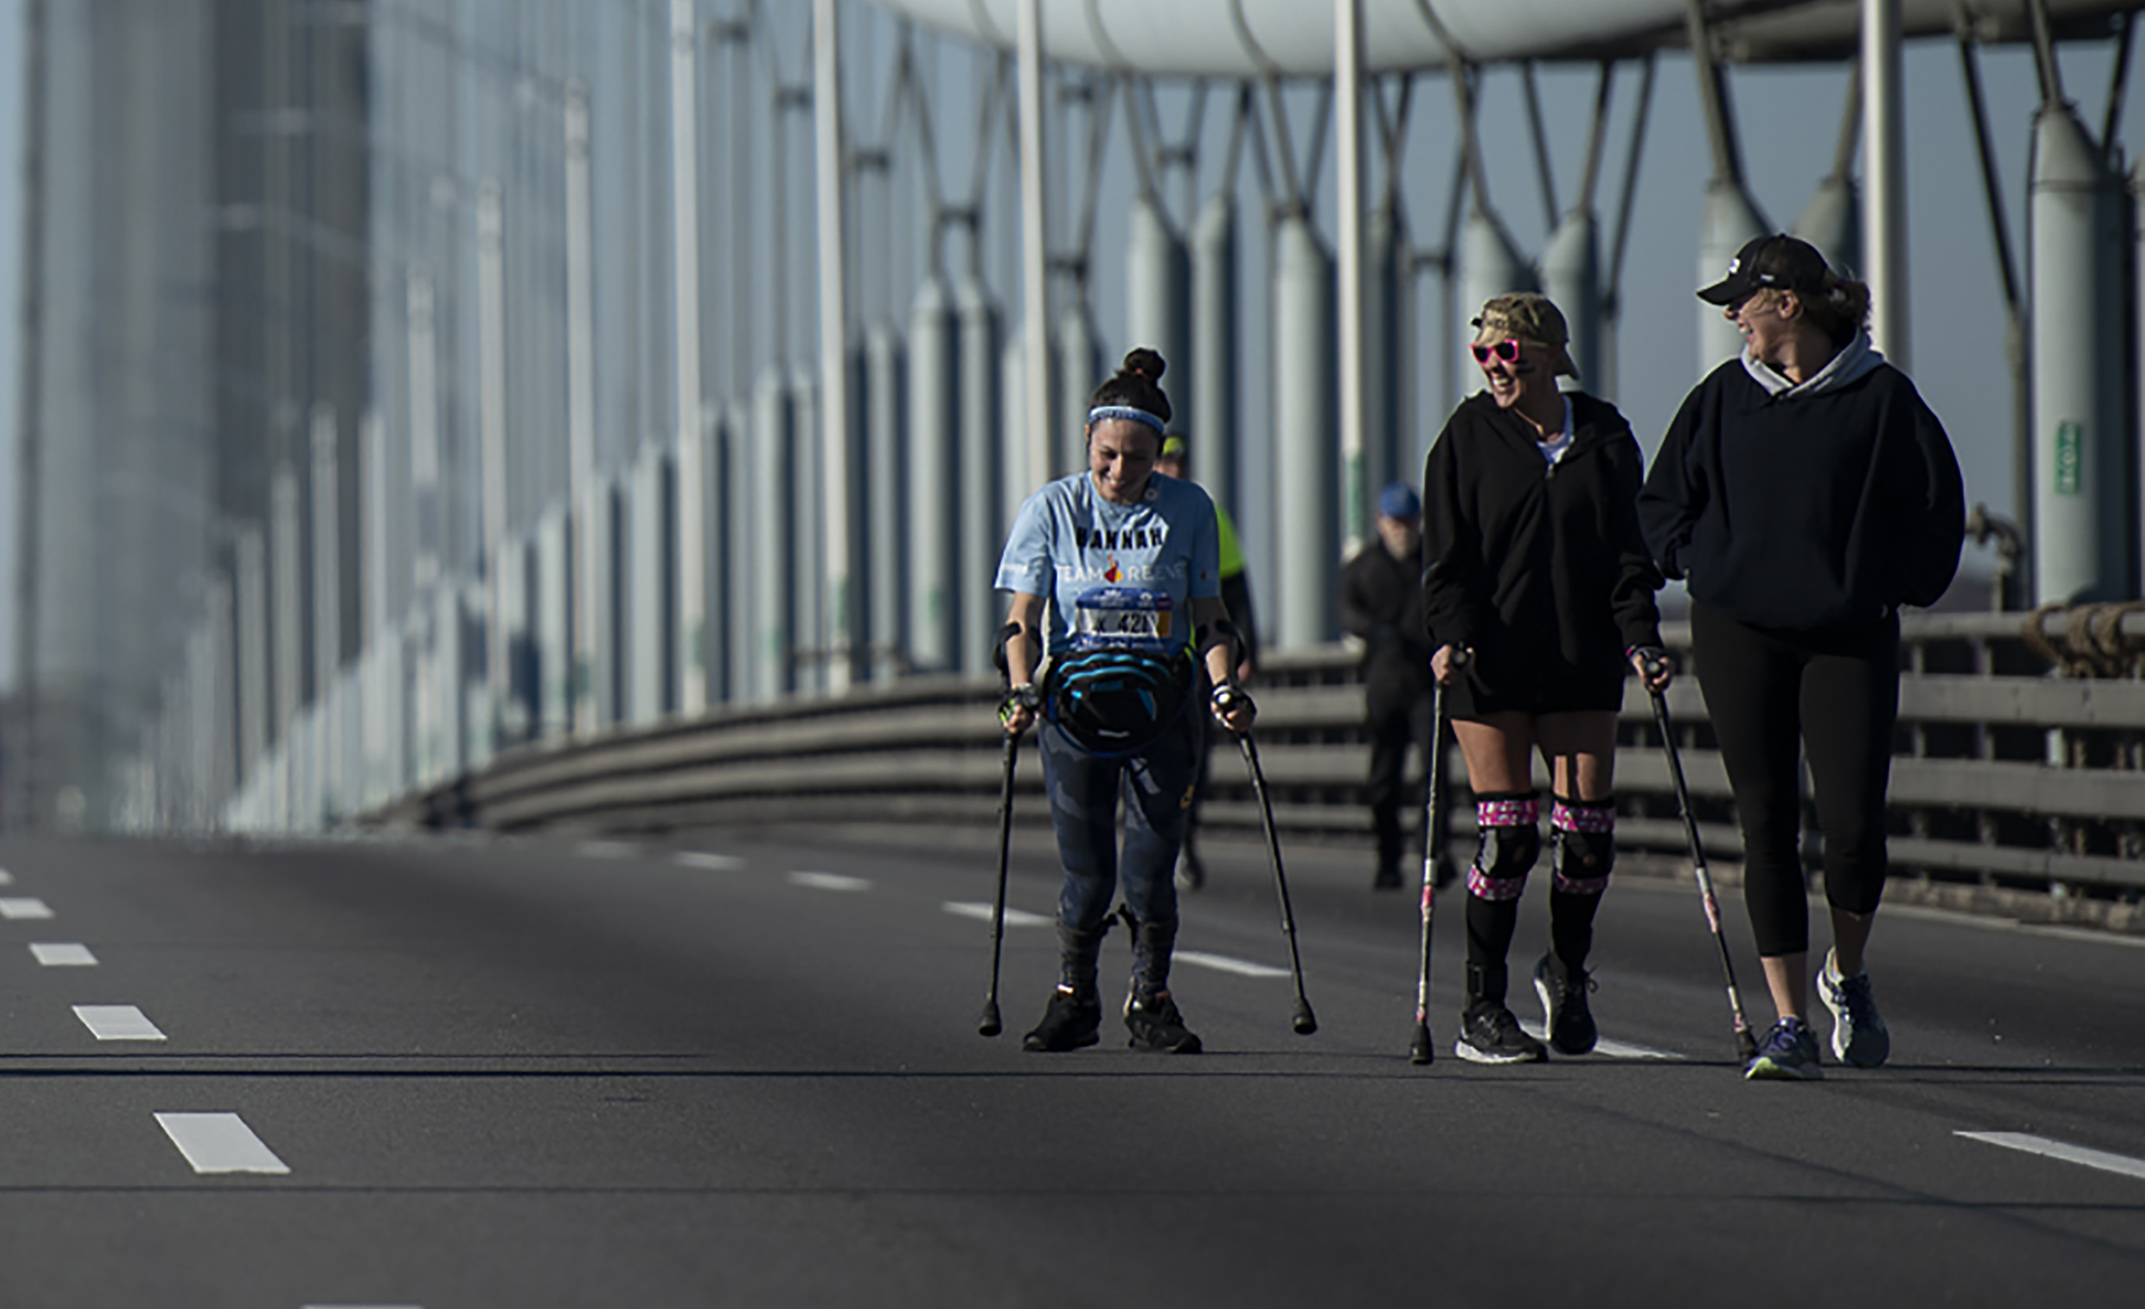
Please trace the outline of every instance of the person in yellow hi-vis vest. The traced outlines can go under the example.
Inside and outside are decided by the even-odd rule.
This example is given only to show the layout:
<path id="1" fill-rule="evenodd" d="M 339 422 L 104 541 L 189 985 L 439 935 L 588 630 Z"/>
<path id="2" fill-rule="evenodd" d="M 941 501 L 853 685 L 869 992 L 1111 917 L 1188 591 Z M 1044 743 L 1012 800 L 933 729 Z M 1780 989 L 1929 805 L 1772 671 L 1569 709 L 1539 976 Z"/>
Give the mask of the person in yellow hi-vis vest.
<path id="1" fill-rule="evenodd" d="M 1217 500 L 1215 504 L 1222 600 L 1239 627 L 1242 637 L 1236 674 L 1239 685 L 1249 685 L 1255 670 L 1257 653 L 1257 630 L 1245 561 L 1236 530 L 1227 511 Z M 1203 739 L 1197 752 L 1197 778 L 1175 881 L 1182 890 L 1196 890 L 1205 883 L 1205 868 L 1197 852 L 1195 837 L 1199 807 L 1209 790 L 1208 767 L 1209 752 Z M 1179 480 L 1190 480 L 1188 441 L 1180 432 L 1165 437 L 1154 471 Z"/>

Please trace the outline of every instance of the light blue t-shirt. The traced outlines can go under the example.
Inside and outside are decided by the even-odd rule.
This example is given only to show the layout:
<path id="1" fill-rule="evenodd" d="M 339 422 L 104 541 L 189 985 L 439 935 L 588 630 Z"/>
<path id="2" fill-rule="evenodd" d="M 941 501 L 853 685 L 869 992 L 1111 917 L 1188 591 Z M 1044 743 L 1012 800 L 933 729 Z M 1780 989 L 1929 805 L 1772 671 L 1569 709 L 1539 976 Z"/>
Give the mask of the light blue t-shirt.
<path id="1" fill-rule="evenodd" d="M 1154 473 L 1139 503 L 1114 505 L 1095 490 L 1090 473 L 1081 472 L 1050 482 L 1023 503 L 1004 549 L 995 584 L 999 590 L 1039 595 L 1050 601 L 1048 648 L 1066 649 L 1082 621 L 1125 624 L 1136 614 L 1167 613 L 1154 632 L 1170 649 L 1188 644 L 1193 637 L 1189 600 L 1220 595 L 1218 538 L 1213 502 L 1198 485 Z"/>

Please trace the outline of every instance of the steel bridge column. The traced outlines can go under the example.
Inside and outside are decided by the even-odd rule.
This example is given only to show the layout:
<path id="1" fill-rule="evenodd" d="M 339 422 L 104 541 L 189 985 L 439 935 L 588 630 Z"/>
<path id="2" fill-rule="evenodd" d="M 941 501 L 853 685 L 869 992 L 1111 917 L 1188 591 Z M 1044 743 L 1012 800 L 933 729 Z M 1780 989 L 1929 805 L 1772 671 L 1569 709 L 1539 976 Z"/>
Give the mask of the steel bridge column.
<path id="1" fill-rule="evenodd" d="M 1861 73 L 1864 95 L 1865 176 L 1868 193 L 1866 264 L 1872 294 L 1871 335 L 1874 343 L 1898 368 L 1910 369 L 1911 345 L 1909 326 L 1904 127 L 1900 0 L 1861 0 Z"/>

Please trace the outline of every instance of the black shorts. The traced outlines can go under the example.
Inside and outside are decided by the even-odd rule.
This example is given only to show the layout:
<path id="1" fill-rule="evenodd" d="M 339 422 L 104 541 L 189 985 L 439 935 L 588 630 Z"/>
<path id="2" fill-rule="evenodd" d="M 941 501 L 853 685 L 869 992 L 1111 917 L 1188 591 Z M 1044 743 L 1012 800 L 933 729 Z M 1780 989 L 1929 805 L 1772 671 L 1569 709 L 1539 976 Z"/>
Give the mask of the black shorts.
<path id="1" fill-rule="evenodd" d="M 1621 660 L 1598 667 L 1576 668 L 1560 661 L 1548 666 L 1522 663 L 1516 660 L 1477 657 L 1446 690 L 1447 712 L 1455 719 L 1481 719 L 1497 713 L 1517 712 L 1533 716 L 1554 713 L 1598 711 L 1616 712 L 1623 706 L 1626 666 Z"/>

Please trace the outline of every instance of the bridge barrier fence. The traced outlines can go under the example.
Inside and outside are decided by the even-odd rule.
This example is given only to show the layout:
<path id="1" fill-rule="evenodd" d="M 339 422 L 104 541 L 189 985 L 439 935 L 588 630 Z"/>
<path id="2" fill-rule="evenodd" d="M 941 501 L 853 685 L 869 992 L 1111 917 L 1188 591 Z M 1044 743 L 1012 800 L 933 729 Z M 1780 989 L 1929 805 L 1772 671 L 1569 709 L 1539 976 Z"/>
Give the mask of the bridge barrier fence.
<path id="1" fill-rule="evenodd" d="M 2145 685 L 2121 638 L 2141 622 L 2125 608 L 2050 633 L 2041 614 L 1915 614 L 1903 622 L 1903 673 L 1890 788 L 1890 850 L 1896 876 L 2136 902 L 2145 880 Z M 743 822 L 877 821 L 984 824 L 993 820 L 1002 763 L 993 681 L 945 675 L 862 685 L 844 697 L 810 696 L 567 741 L 511 748 L 447 782 L 409 794 L 364 816 L 367 823 L 502 830 L 652 831 Z M 1364 703 L 1355 651 L 1336 645 L 1270 655 L 1260 670 L 1258 740 L 1278 826 L 1297 839 L 1368 840 Z M 1650 702 L 1634 678 L 1620 715 L 1616 786 L 1620 847 L 1685 856 L 1685 839 Z M 1687 623 L 1663 627 L 1683 671 L 1667 694 L 1701 839 L 1711 857 L 1733 862 L 1741 856 L 1731 793 L 1693 671 Z M 1216 739 L 1202 828 L 1256 832 L 1258 813 L 1243 767 L 1226 739 Z M 1018 813 L 1042 815 L 1040 761 L 1032 749 L 1021 754 Z M 1466 851 L 1473 824 L 1464 803 L 1448 805 L 1448 829 Z M 1464 802 L 1466 763 L 1447 737 L 1448 776 Z M 1806 797 L 1806 856 L 1813 868 L 1820 848 Z"/>

